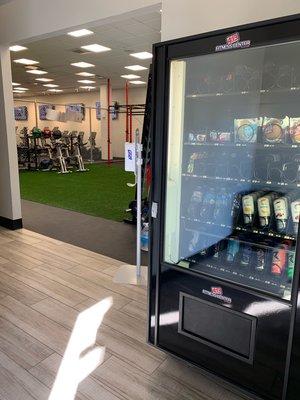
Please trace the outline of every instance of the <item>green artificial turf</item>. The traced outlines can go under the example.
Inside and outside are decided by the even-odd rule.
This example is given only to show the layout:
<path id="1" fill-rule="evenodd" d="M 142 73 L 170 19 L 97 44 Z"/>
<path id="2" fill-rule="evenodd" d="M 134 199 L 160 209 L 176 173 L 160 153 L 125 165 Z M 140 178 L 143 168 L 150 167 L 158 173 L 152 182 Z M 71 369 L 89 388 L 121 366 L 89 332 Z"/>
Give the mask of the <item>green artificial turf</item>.
<path id="1" fill-rule="evenodd" d="M 127 187 L 126 183 L 135 181 L 132 173 L 125 172 L 123 164 L 113 164 L 109 166 L 106 164 L 94 164 L 92 165 L 87 165 L 88 172 L 81 173 L 73 172 L 69 174 L 58 174 L 57 172 L 25 171 L 20 171 L 21 197 L 24 199 L 53 206 L 62 208 L 117 221 L 122 221 L 125 215 L 124 211 L 128 206 L 130 201 L 134 199 L 134 188 Z"/>

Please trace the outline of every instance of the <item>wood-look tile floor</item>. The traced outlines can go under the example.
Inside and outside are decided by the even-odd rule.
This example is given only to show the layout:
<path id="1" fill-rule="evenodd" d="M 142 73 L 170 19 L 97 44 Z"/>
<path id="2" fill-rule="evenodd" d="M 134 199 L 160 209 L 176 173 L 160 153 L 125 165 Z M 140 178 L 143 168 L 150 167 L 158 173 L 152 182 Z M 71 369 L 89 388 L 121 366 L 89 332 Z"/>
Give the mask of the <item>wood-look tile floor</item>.
<path id="1" fill-rule="evenodd" d="M 146 289 L 138 287 L 116 285 L 112 279 L 121 262 L 38 234 L 24 229 L 14 232 L 0 229 L 0 400 L 68 400 L 72 398 L 89 400 L 158 400 L 238 400 L 242 398 L 203 376 L 198 369 L 171 357 L 146 344 Z M 104 300 L 110 298 L 114 302 L 101 321 L 96 321 Z M 97 352 L 105 349 L 103 361 Z M 76 394 L 70 395 L 70 389 L 74 385 Z M 85 345 L 82 352 L 75 347 Z M 92 343 L 87 340 L 91 333 Z M 59 377 L 63 383 L 59 388 Z"/>

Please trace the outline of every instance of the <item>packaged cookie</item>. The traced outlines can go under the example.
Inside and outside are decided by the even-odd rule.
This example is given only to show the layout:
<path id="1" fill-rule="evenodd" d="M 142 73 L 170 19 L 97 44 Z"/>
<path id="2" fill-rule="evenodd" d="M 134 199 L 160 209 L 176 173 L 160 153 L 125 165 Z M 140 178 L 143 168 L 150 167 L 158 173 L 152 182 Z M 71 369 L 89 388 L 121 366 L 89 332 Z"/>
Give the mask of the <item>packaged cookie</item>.
<path id="1" fill-rule="evenodd" d="M 290 125 L 289 117 L 286 116 L 286 117 L 282 119 L 276 118 L 270 118 L 266 117 L 263 119 L 262 134 L 263 142 L 266 143 L 285 143 L 289 130 L 289 123 Z"/>
<path id="2" fill-rule="evenodd" d="M 242 143 L 255 143 L 257 142 L 258 134 L 262 124 L 262 118 L 254 118 L 250 119 L 235 119 L 234 122 L 235 142 Z"/>

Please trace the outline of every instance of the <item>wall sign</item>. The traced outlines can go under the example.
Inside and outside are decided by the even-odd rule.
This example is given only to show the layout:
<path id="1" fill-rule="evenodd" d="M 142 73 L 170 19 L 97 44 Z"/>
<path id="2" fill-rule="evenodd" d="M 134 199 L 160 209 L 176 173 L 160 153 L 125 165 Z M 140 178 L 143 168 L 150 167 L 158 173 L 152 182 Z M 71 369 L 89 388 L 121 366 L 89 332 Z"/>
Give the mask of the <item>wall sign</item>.
<path id="1" fill-rule="evenodd" d="M 55 106 L 54 105 L 44 104 L 40 105 L 39 106 L 39 119 L 42 120 L 47 120 L 47 117 L 46 119 L 48 109 L 50 109 L 55 110 Z"/>
<path id="2" fill-rule="evenodd" d="M 76 104 L 70 104 L 66 106 L 66 112 L 70 111 L 74 112 L 78 112 L 81 113 L 82 117 L 82 121 L 86 120 L 85 119 L 85 105 L 83 103 L 80 103 Z"/>
<path id="3" fill-rule="evenodd" d="M 96 109 L 96 118 L 97 120 L 101 120 L 101 103 L 102 102 L 98 101 L 95 103 Z"/>
<path id="4" fill-rule="evenodd" d="M 27 121 L 28 119 L 28 110 L 26 106 L 19 106 L 14 108 L 14 112 L 15 120 L 18 121 Z"/>
<path id="5" fill-rule="evenodd" d="M 215 47 L 215 51 L 218 52 L 237 49 L 247 48 L 251 46 L 251 41 L 249 40 L 240 41 L 240 36 L 238 32 L 235 32 L 227 37 L 226 39 L 226 43 L 224 44 L 218 45 Z"/>

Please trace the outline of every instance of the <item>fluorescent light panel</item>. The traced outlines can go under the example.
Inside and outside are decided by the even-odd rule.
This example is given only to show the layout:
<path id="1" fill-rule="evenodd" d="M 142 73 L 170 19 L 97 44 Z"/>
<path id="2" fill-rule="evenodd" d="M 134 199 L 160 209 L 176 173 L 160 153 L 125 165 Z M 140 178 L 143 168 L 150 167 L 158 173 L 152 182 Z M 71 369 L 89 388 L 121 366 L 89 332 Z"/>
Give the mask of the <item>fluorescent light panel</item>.
<path id="1" fill-rule="evenodd" d="M 73 31 L 68 33 L 68 35 L 72 36 L 73 37 L 81 37 L 88 36 L 94 34 L 94 32 L 87 29 L 81 29 L 79 30 Z"/>
<path id="2" fill-rule="evenodd" d="M 48 72 L 40 70 L 28 70 L 25 72 L 37 75 L 41 75 L 48 74 Z"/>
<path id="3" fill-rule="evenodd" d="M 23 91 L 27 91 L 30 89 L 22 87 L 19 87 L 15 90 Z"/>
<path id="4" fill-rule="evenodd" d="M 136 53 L 132 53 L 130 54 L 131 56 L 142 60 L 149 59 L 153 57 L 152 53 L 146 52 L 138 52 Z"/>
<path id="5" fill-rule="evenodd" d="M 139 65 L 131 65 L 129 66 L 125 66 L 125 68 L 129 70 L 136 71 L 147 70 L 147 68 L 143 66 Z"/>
<path id="6" fill-rule="evenodd" d="M 24 51 L 22 50 L 27 50 L 27 47 L 22 46 L 18 45 L 14 45 L 10 47 L 9 46 L 9 50 L 15 52 Z"/>
<path id="7" fill-rule="evenodd" d="M 76 63 L 71 63 L 72 66 L 82 68 L 86 68 L 95 67 L 95 65 L 90 63 L 82 62 L 78 62 Z"/>
<path id="8" fill-rule="evenodd" d="M 49 89 L 46 91 L 54 93 L 63 92 L 63 90 L 61 89 Z"/>
<path id="9" fill-rule="evenodd" d="M 96 87 L 94 86 L 80 86 L 81 89 L 90 89 L 88 90 L 92 89 L 96 89 Z"/>
<path id="10" fill-rule="evenodd" d="M 55 84 L 45 84 L 42 86 L 52 88 L 59 87 L 59 85 Z"/>
<path id="11" fill-rule="evenodd" d="M 112 49 L 98 44 L 92 44 L 90 45 L 81 46 L 81 48 L 88 51 L 97 53 L 109 51 Z"/>
<path id="12" fill-rule="evenodd" d="M 122 78 L 130 80 L 132 79 L 136 79 L 141 78 L 140 76 L 132 74 L 127 74 L 129 75 L 121 75 Z"/>
<path id="13" fill-rule="evenodd" d="M 42 82 L 50 82 L 54 81 L 54 79 L 46 78 L 37 78 L 34 80 Z"/>
<path id="14" fill-rule="evenodd" d="M 39 64 L 39 62 L 37 61 L 32 60 L 24 58 L 19 59 L 13 61 L 16 63 L 26 65 L 32 65 Z"/>
<path id="15" fill-rule="evenodd" d="M 92 84 L 97 82 L 93 80 L 92 80 L 78 80 L 79 83 L 88 84 Z"/>
<path id="16" fill-rule="evenodd" d="M 13 81 L 12 86 L 20 86 L 22 85 L 18 83 L 14 83 Z"/>
<path id="17" fill-rule="evenodd" d="M 95 74 L 87 72 L 80 72 L 75 74 L 79 76 L 90 77 L 94 77 L 95 75 Z"/>
<path id="18" fill-rule="evenodd" d="M 134 81 L 131 80 L 130 82 L 131 84 L 140 85 L 146 84 L 146 82 L 138 80 L 134 80 Z"/>

